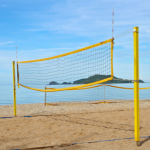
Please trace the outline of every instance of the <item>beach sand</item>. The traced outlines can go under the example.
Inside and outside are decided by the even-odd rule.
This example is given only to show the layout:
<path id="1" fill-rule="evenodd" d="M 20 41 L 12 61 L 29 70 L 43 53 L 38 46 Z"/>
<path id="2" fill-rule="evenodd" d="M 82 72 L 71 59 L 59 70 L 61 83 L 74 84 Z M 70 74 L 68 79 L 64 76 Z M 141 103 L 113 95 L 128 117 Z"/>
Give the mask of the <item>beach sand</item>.
<path id="1" fill-rule="evenodd" d="M 21 149 L 29 149 L 33 148 L 40 149 L 53 150 L 112 150 L 150 150 L 150 138 L 146 137 L 144 138 L 140 138 L 141 142 L 141 146 L 137 148 L 134 138 L 134 103 L 133 101 L 112 100 L 108 101 L 114 103 L 99 103 L 99 101 L 92 102 L 64 103 L 53 103 L 53 105 L 45 105 L 40 103 L 36 104 L 25 104 L 17 105 L 17 117 L 14 117 L 13 116 L 13 105 L 0 106 L 0 117 L 12 117 L 14 118 L 0 118 L 0 150 Z M 140 137 L 150 136 L 150 101 L 140 101 Z M 133 138 L 133 139 L 125 139 L 127 138 Z M 117 139 L 119 140 L 112 140 Z"/>

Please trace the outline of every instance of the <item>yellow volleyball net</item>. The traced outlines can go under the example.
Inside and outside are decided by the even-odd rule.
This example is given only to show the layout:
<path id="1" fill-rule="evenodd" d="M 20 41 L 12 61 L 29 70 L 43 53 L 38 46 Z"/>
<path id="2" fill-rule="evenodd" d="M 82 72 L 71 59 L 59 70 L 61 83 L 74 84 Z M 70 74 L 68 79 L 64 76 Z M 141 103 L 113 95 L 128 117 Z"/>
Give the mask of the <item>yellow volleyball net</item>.
<path id="1" fill-rule="evenodd" d="M 150 88 L 139 88 L 139 54 L 138 27 L 134 27 L 133 30 L 129 30 L 115 37 L 115 39 L 125 35 L 132 32 L 133 34 L 134 63 L 134 80 L 131 81 L 134 83 L 134 88 L 129 88 L 121 87 L 117 86 L 107 85 L 109 81 L 113 80 L 113 44 L 114 38 L 92 45 L 73 51 L 59 55 L 51 57 L 40 59 L 25 61 L 21 61 L 17 62 L 17 73 L 18 87 L 21 86 L 28 89 L 38 91 L 45 92 L 45 104 L 51 104 L 52 102 L 79 101 L 91 101 L 96 104 L 100 100 L 134 100 L 134 124 L 135 140 L 138 146 L 140 145 L 140 135 L 139 128 L 140 130 L 139 113 L 139 100 L 149 100 Z"/>
<path id="2" fill-rule="evenodd" d="M 25 61 L 21 61 L 17 62 L 18 87 L 20 86 L 33 90 L 44 92 L 52 92 L 68 90 L 79 90 L 96 87 L 99 84 L 113 79 L 113 39 L 111 39 L 92 45 L 73 51 L 59 55 L 51 57 L 41 59 Z M 45 89 L 46 85 L 49 85 L 49 89 Z"/>

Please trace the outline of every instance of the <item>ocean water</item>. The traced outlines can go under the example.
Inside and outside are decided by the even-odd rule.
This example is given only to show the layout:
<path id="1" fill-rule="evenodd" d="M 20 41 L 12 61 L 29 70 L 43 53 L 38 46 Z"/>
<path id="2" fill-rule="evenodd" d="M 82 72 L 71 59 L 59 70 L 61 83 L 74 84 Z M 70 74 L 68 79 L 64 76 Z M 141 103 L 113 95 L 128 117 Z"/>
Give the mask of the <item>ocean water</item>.
<path id="1" fill-rule="evenodd" d="M 47 92 L 46 95 L 46 101 L 49 102 L 68 101 L 83 101 L 104 100 L 116 99 L 129 100 L 133 100 L 134 95 L 133 90 L 127 90 L 123 89 L 113 88 L 106 86 L 101 86 L 103 87 L 94 88 L 86 90 L 65 91 L 55 92 Z M 16 94 L 16 98 L 17 104 L 21 104 L 38 103 L 44 103 L 45 95 L 45 93 L 31 90 L 22 87 L 21 86 L 19 90 L 17 86 Z M 13 103 L 13 86 L 8 85 L 6 86 L 0 86 L 0 105 L 12 105 Z M 140 90 L 140 99 L 150 99 L 150 89 L 145 89 L 147 90 Z M 123 84 L 111 84 L 111 85 L 123 87 L 128 87 L 132 88 L 134 87 L 133 83 L 127 83 Z M 140 87 L 150 87 L 150 83 L 140 83 Z M 61 85 L 53 85 L 54 88 L 60 88 Z M 66 87 L 69 85 L 62 85 Z"/>
<path id="2" fill-rule="evenodd" d="M 21 104 L 36 103 L 42 103 L 44 99 L 44 93 L 31 90 L 21 87 L 20 88 L 19 90 L 17 86 L 16 88 L 16 98 L 17 104 Z M 12 105 L 13 103 L 13 88 L 12 84 L 11 86 L 9 85 L 5 85 L 7 86 L 0 86 L 0 105 Z"/>

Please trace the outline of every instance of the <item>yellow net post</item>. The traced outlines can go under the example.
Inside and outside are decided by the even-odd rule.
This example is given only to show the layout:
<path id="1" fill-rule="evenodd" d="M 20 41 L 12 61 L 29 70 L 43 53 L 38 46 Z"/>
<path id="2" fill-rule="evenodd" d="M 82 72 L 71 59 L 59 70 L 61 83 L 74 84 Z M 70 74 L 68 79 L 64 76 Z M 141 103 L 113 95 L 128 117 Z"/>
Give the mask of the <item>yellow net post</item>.
<path id="1" fill-rule="evenodd" d="M 18 63 L 17 64 L 17 82 L 18 88 L 20 88 L 19 81 L 19 74 Z"/>
<path id="2" fill-rule="evenodd" d="M 112 38 L 111 45 L 111 76 L 113 80 L 113 50 L 114 38 Z"/>
<path id="3" fill-rule="evenodd" d="M 14 108 L 14 116 L 18 116 L 16 114 L 16 89 L 15 76 L 15 61 L 12 61 L 12 65 L 13 73 L 13 94 Z"/>
<path id="4" fill-rule="evenodd" d="M 138 32 L 138 27 L 134 27 L 134 33 L 133 31 L 134 41 L 134 125 L 135 139 L 137 146 L 140 146 L 140 128 L 139 130 L 140 126 L 139 113 L 139 47 Z"/>

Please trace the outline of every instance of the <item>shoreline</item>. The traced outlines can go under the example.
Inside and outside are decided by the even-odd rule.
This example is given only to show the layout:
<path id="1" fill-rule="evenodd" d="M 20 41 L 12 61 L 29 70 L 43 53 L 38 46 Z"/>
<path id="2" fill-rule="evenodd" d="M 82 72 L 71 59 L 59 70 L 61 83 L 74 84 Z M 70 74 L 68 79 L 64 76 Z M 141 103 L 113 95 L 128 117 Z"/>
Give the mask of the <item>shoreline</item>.
<path id="1" fill-rule="evenodd" d="M 127 109 L 134 109 L 134 101 L 132 100 L 108 100 L 104 101 L 100 100 L 101 101 L 88 101 L 80 102 L 82 101 L 74 102 L 54 102 L 49 104 L 45 106 L 44 103 L 40 103 L 22 104 L 17 104 L 17 116 L 25 116 L 39 114 L 44 114 L 48 113 L 49 114 L 56 113 L 60 113 L 64 114 L 70 112 L 70 111 L 75 112 L 82 112 L 90 110 L 91 111 L 101 111 L 106 110 Z M 13 105 L 0 105 L 0 117 L 12 117 L 14 112 L 13 107 Z M 140 109 L 143 108 L 150 108 L 150 100 L 140 100 Z"/>

